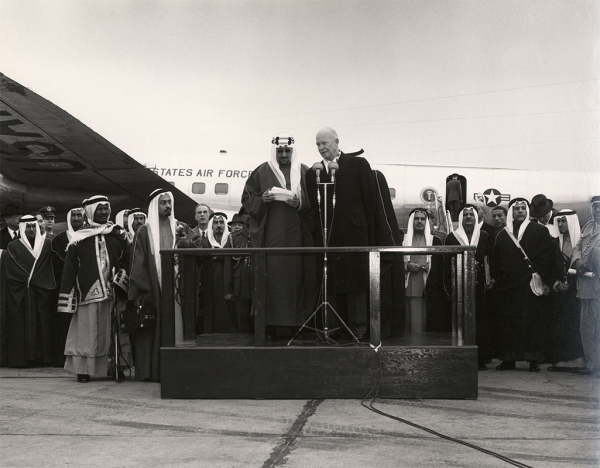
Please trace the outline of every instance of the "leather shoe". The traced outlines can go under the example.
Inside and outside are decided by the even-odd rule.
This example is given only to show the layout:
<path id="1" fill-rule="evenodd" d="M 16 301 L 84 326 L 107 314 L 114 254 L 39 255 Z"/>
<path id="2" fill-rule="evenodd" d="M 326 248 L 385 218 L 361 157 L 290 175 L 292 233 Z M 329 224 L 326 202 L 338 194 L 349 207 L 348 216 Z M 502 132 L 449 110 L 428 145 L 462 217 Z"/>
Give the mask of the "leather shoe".
<path id="1" fill-rule="evenodd" d="M 90 375 L 86 374 L 77 374 L 77 381 L 80 383 L 86 383 L 90 382 Z"/>
<path id="2" fill-rule="evenodd" d="M 529 366 L 529 371 L 532 372 L 539 372 L 540 370 L 540 366 L 538 362 L 539 361 L 530 361 Z"/>
<path id="3" fill-rule="evenodd" d="M 478 366 L 478 370 L 480 371 L 484 371 L 488 369 L 487 368 L 486 364 L 479 364 Z"/>
<path id="4" fill-rule="evenodd" d="M 500 365 L 496 366 L 496 370 L 499 371 L 510 370 L 514 370 L 516 366 L 515 363 L 515 361 L 503 361 Z"/>

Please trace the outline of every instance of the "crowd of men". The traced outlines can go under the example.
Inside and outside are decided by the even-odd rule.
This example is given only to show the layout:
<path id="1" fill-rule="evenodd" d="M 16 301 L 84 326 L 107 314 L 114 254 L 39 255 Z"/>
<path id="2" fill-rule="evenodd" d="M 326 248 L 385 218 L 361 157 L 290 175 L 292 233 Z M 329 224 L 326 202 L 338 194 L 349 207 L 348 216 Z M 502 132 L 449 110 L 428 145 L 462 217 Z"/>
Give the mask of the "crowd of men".
<path id="1" fill-rule="evenodd" d="M 15 205 L 6 205 L 1 215 L 7 224 L 0 232 L 0 322 L 1 366 L 60 366 L 76 375 L 80 383 L 112 373 L 122 381 L 126 370 L 135 367 L 135 379 L 159 381 L 160 373 L 162 267 L 159 250 L 179 248 L 267 248 L 401 246 L 424 247 L 447 245 L 476 246 L 476 338 L 480 371 L 494 358 L 501 359 L 497 371 L 515 370 L 517 361 L 527 361 L 530 372 L 538 372 L 543 361 L 551 364 L 547 370 L 597 374 L 600 370 L 600 195 L 590 199 L 592 218 L 581 230 L 576 212 L 569 210 L 555 211 L 551 200 L 540 193 L 530 201 L 519 197 L 491 211 L 492 225 L 485 222 L 483 206 L 463 203 L 458 178 L 453 176 L 448 187 L 453 228 L 446 236 L 432 230 L 430 210 L 418 207 L 410 212 L 406 235 L 398 226 L 385 177 L 372 169 L 361 153 L 342 153 L 336 131 L 326 127 L 316 134 L 316 144 L 322 160 L 310 168 L 300 163 L 292 135 L 280 134 L 272 139 L 270 159 L 256 168 L 246 182 L 239 211 L 228 223 L 227 215 L 200 203 L 195 210 L 196 226 L 192 228 L 175 218 L 174 198 L 168 190 L 158 189 L 150 194 L 147 214 L 138 208 L 120 211 L 111 223 L 111 202 L 103 195 L 93 196 L 67 211 L 67 230 L 57 235 L 53 231 L 56 210 L 49 205 L 27 215 Z M 363 252 L 322 255 L 278 252 L 266 256 L 265 272 L 255 276 L 251 256 L 202 256 L 194 265 L 196 285 L 195 333 L 252 333 L 254 315 L 264 314 L 270 337 L 279 333 L 294 336 L 310 315 L 324 305 L 331 307 L 330 322 L 320 324 L 348 334 L 351 342 L 369 340 L 369 255 Z M 451 256 L 381 254 L 381 325 L 383 338 L 451 332 Z M 154 325 L 127 335 L 113 323 L 123 311 L 134 308 L 157 311 Z M 184 326 L 180 299 L 175 302 L 175 342 L 183 342 Z M 266 302 L 252 300 L 259 285 L 266 290 Z M 111 354 L 115 344 L 121 349 L 118 358 Z"/>

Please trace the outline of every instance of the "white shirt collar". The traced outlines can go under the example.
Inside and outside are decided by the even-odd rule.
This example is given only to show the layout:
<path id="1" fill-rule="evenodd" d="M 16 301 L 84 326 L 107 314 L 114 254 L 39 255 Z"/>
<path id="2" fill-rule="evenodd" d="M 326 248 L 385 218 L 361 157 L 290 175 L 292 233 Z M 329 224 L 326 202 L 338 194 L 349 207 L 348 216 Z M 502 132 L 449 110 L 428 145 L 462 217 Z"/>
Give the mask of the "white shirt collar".
<path id="1" fill-rule="evenodd" d="M 338 151 L 338 154 L 336 158 L 335 158 L 330 162 L 327 162 L 324 158 L 323 164 L 325 168 L 325 172 L 328 173 L 329 171 L 328 167 L 331 162 L 336 162 L 337 163 L 341 154 L 341 151 Z"/>

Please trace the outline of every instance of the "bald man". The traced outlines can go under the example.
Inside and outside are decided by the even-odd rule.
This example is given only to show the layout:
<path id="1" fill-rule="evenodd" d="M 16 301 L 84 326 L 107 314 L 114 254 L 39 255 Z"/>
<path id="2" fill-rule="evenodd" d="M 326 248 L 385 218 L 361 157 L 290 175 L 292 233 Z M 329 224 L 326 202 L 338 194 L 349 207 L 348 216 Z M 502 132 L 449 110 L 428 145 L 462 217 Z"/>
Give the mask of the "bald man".
<path id="1" fill-rule="evenodd" d="M 331 247 L 352 246 L 367 246 L 374 245 L 374 217 L 376 208 L 375 187 L 373 173 L 367 160 L 360 156 L 345 154 L 339 150 L 339 137 L 333 128 L 322 128 L 316 135 L 317 148 L 322 158 L 322 168 L 319 175 L 321 183 L 336 182 L 329 186 L 326 199 L 323 185 L 317 185 L 317 173 L 314 167 L 306 171 L 306 183 L 311 207 L 313 211 L 313 237 L 317 246 L 323 246 L 323 226 L 328 225 L 328 237 L 326 245 Z M 331 290 L 337 311 L 342 317 L 347 316 L 349 328 L 359 339 L 365 338 L 368 330 L 367 297 L 369 282 L 368 256 L 364 254 L 329 255 Z M 333 174 L 331 163 L 337 163 L 338 168 Z M 327 207 L 327 220 L 323 219 Z M 316 198 L 319 190 L 320 197 Z"/>

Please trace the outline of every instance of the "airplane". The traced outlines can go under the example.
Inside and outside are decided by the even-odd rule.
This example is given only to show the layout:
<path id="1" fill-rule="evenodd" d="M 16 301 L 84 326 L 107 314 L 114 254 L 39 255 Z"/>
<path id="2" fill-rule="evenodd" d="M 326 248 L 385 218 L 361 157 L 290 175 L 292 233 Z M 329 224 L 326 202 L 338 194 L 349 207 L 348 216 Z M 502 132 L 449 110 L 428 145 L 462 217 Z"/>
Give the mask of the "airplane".
<path id="1" fill-rule="evenodd" d="M 65 111 L 42 97 L 0 73 L 0 210 L 9 202 L 21 207 L 26 212 L 36 211 L 47 204 L 57 208 L 58 221 L 63 221 L 71 205 L 80 203 L 86 198 L 99 194 L 108 196 L 113 215 L 122 209 L 138 207 L 147 208 L 147 197 L 156 188 L 167 188 L 172 191 L 176 207 L 182 214 L 182 221 L 193 223 L 194 201 Z M 60 231 L 58 224 L 54 230 Z"/>
<path id="2" fill-rule="evenodd" d="M 425 207 L 430 210 L 435 230 L 447 233 L 449 229 L 444 203 L 446 183 L 453 173 L 457 173 L 463 189 L 463 200 L 467 203 L 480 202 L 483 206 L 487 222 L 491 222 L 491 210 L 498 205 L 507 207 L 509 200 L 516 197 L 531 199 L 534 195 L 542 193 L 554 201 L 554 209 L 575 209 L 583 226 L 591 217 L 588 202 L 592 195 L 600 193 L 600 173 L 594 173 L 539 170 L 539 171 L 485 167 L 438 166 L 422 164 L 381 164 L 375 163 L 370 166 L 385 175 L 399 226 L 406 231 L 410 211 L 417 207 Z M 198 166 L 185 165 L 168 167 L 151 167 L 152 171 L 161 176 L 197 202 L 207 204 L 212 210 L 225 212 L 229 216 L 241 208 L 241 198 L 245 182 L 254 168 L 236 163 L 223 149 L 217 157 L 204 158 L 213 164 Z M 353 148 L 346 153 L 361 154 L 360 150 Z M 315 161 L 308 163 L 309 167 L 320 158 L 316 151 Z"/>
<path id="3" fill-rule="evenodd" d="M 248 158 L 234 158 L 224 150 L 216 157 L 212 155 L 194 160 L 211 161 L 201 166 L 174 163 L 171 167 L 147 167 L 128 155 L 62 109 L 11 79 L 0 73 L 0 207 L 12 203 L 22 206 L 27 213 L 49 204 L 58 209 L 57 232 L 70 206 L 96 194 L 106 195 L 111 202 L 113 217 L 120 209 L 137 207 L 147 209 L 147 195 L 156 188 L 168 188 L 173 193 L 177 218 L 195 226 L 194 213 L 196 203 L 206 203 L 214 211 L 224 211 L 230 215 L 239 210 L 245 181 L 255 167 L 237 162 Z M 446 233 L 450 228 L 444 207 L 445 185 L 451 174 L 458 173 L 463 189 L 463 198 L 466 202 L 481 201 L 486 205 L 486 217 L 489 223 L 492 206 L 500 204 L 506 206 L 510 199 L 518 196 L 530 199 L 536 194 L 543 193 L 555 201 L 555 209 L 569 208 L 576 210 L 583 224 L 591 217 L 587 202 L 591 196 L 600 194 L 600 173 L 570 172 L 541 170 L 537 171 L 488 167 L 435 166 L 422 164 L 378 163 L 376 155 L 363 154 L 371 161 L 372 168 L 385 174 L 390 190 L 390 195 L 400 227 L 406 229 L 409 211 L 418 206 L 430 208 L 435 229 Z M 316 151 L 314 161 L 301 161 L 309 166 L 321 158 Z M 347 152 L 361 152 L 349 148 Z"/>

